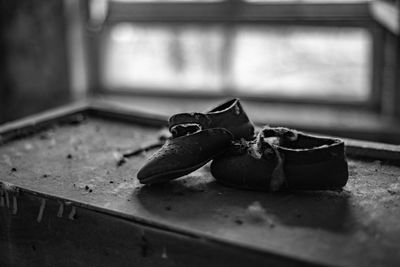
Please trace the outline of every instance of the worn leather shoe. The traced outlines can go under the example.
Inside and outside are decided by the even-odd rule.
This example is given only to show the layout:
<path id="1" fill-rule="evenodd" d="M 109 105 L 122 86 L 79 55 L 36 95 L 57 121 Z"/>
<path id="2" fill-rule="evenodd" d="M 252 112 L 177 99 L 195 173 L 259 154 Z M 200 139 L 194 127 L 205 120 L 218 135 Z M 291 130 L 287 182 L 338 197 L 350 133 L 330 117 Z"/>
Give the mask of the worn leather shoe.
<path id="1" fill-rule="evenodd" d="M 244 111 L 238 99 L 232 99 L 216 107 L 205 113 L 184 113 L 173 115 L 169 121 L 169 129 L 172 135 L 166 142 L 148 161 L 138 172 L 137 177 L 142 184 L 147 184 L 163 182 L 177 178 L 190 173 L 199 168 L 208 162 L 231 146 L 233 140 L 240 139 L 254 139 L 254 127 Z"/>
<path id="2" fill-rule="evenodd" d="M 232 134 L 234 139 L 238 140 L 242 138 L 249 140 L 254 139 L 254 126 L 243 109 L 239 99 L 232 99 L 204 113 L 182 113 L 173 115 L 169 120 L 169 128 L 174 137 L 184 135 L 189 131 L 196 130 L 196 126 L 201 129 L 222 128 L 226 129 Z"/>
<path id="3" fill-rule="evenodd" d="M 245 189 L 274 191 L 286 189 L 293 190 L 317 190 L 341 188 L 348 182 L 348 167 L 344 150 L 344 142 L 339 139 L 314 136 L 285 128 L 276 128 L 266 127 L 259 132 L 255 140 L 247 142 L 238 142 L 222 155 L 214 159 L 211 165 L 211 172 L 218 182 L 231 186 Z"/>
<path id="4" fill-rule="evenodd" d="M 186 135 L 167 140 L 160 150 L 158 151 L 149 158 L 147 162 L 140 170 L 137 175 L 137 177 L 142 184 L 146 184 L 159 183 L 174 179 L 190 173 L 204 165 L 217 155 L 226 150 L 226 148 L 230 146 L 233 139 L 232 134 L 226 130 L 221 128 L 215 128 L 213 129 L 207 129 Z"/>

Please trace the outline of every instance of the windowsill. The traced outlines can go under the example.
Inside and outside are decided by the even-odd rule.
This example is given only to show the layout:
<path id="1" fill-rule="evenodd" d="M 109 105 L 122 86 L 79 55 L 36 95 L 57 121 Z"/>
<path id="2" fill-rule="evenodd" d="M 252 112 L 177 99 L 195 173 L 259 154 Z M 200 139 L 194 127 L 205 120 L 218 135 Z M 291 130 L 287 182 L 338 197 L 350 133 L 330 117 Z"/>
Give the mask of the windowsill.
<path id="1" fill-rule="evenodd" d="M 371 111 L 356 109 L 349 109 L 319 106 L 283 104 L 281 103 L 264 103 L 249 101 L 241 101 L 249 116 L 255 123 L 260 125 L 267 124 L 274 126 L 284 126 L 310 132 L 332 135 L 363 140 L 382 142 L 396 144 L 400 144 L 400 122 L 396 122 Z M 163 97 L 127 96 L 108 96 L 97 96 L 95 100 L 118 106 L 148 113 L 152 113 L 168 117 L 172 114 L 182 112 L 203 111 L 215 106 L 219 103 L 221 99 L 181 99 Z"/>

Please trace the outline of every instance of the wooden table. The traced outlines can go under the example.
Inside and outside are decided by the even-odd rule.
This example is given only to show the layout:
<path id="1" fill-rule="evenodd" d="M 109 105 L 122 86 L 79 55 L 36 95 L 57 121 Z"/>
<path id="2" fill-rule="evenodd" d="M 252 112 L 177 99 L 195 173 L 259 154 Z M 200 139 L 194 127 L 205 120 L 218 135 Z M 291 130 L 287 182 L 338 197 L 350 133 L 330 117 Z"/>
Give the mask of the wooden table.
<path id="1" fill-rule="evenodd" d="M 400 150 L 395 146 L 354 141 L 347 141 L 350 177 L 348 184 L 341 191 L 289 192 L 272 193 L 244 191 L 222 186 L 213 180 L 208 166 L 182 178 L 160 186 L 141 186 L 136 178 L 136 173 L 146 160 L 148 154 L 144 153 L 118 167 L 117 160 L 121 152 L 156 140 L 160 129 L 166 122 L 165 117 L 95 105 L 78 104 L 49 112 L 0 127 L 1 142 L 0 149 L 0 266 L 268 266 L 316 265 L 331 266 L 400 266 L 400 170 L 399 166 Z"/>

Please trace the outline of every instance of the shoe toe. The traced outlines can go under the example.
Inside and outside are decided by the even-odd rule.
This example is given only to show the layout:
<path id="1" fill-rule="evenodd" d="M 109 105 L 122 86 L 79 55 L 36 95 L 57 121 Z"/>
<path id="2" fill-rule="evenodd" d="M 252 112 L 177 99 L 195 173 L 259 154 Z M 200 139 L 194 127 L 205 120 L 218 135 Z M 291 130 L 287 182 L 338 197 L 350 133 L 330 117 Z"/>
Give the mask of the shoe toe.
<path id="1" fill-rule="evenodd" d="M 137 174 L 137 177 L 142 184 L 147 184 L 163 182 L 183 176 L 192 172 L 205 164 L 222 151 L 229 147 L 233 136 L 227 131 L 223 129 L 207 129 L 196 133 L 168 140 L 163 147 L 150 157 L 145 165 L 141 168 Z"/>
<path id="2" fill-rule="evenodd" d="M 137 174 L 138 179 L 142 184 L 157 182 L 161 182 L 165 180 L 168 180 L 179 177 L 179 170 L 183 168 L 190 163 L 182 161 L 183 154 L 186 154 L 185 151 L 180 151 L 172 147 L 168 144 L 166 144 L 158 151 L 149 158 L 145 165 L 141 168 Z"/>

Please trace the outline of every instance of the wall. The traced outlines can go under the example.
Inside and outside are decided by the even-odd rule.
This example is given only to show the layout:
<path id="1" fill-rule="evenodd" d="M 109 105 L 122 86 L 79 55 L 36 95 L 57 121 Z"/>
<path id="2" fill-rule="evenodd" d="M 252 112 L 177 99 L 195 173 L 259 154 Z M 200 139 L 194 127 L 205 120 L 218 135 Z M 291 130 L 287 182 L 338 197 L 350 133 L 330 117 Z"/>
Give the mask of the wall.
<path id="1" fill-rule="evenodd" d="M 63 1 L 59 0 L 15 0 L 11 1 L 5 0 L 0 0 L 0 14 L 1 18 L 0 31 L 0 38 L 1 42 L 0 49 L 0 123 L 11 120 L 65 103 L 70 100 L 68 67 L 66 48 L 66 28 Z"/>

